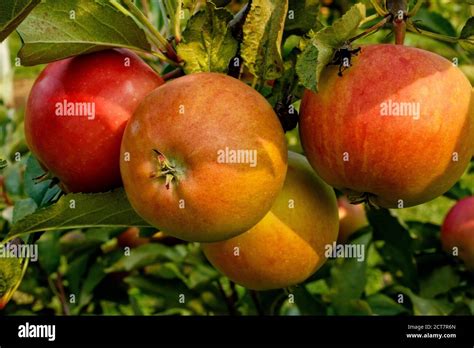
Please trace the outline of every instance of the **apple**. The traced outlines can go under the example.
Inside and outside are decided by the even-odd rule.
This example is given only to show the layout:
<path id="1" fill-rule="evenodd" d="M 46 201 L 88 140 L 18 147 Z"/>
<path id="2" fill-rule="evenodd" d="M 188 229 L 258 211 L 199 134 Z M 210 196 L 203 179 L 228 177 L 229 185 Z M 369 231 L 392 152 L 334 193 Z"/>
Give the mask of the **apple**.
<path id="1" fill-rule="evenodd" d="M 338 197 L 339 224 L 338 243 L 346 243 L 351 235 L 369 224 L 366 215 L 365 210 L 363 205 L 359 204 L 351 204 L 345 196 Z"/>
<path id="2" fill-rule="evenodd" d="M 135 227 L 130 227 L 120 234 L 117 238 L 117 243 L 119 247 L 123 248 L 127 247 L 130 248 L 134 248 L 150 243 L 151 239 L 151 238 L 140 237 L 140 232 L 139 228 Z"/>
<path id="3" fill-rule="evenodd" d="M 255 90 L 238 80 L 223 74 L 211 73 L 197 73 L 178 78 L 158 88 L 145 98 L 132 117 L 125 130 L 121 150 L 121 172 L 126 193 L 130 202 L 139 215 L 165 234 L 187 241 L 212 242 L 230 238 L 246 231 L 260 221 L 270 209 L 283 185 L 287 164 L 287 150 L 284 132 L 270 104 Z"/>
<path id="4" fill-rule="evenodd" d="M 222 273 L 237 284 L 253 290 L 265 290 L 283 288 L 303 282 L 320 268 L 326 261 L 325 252 L 326 246 L 331 245 L 336 241 L 338 233 L 338 213 L 335 193 L 333 189 L 323 182 L 314 172 L 304 156 L 289 151 L 288 162 L 288 171 L 283 188 L 273 205 L 270 212 L 255 226 L 248 231 L 234 238 L 221 242 L 201 244 L 203 251 L 210 262 Z"/>
<path id="5" fill-rule="evenodd" d="M 105 191 L 121 185 L 119 161 L 121 139 L 127 122 L 142 99 L 155 88 L 164 83 L 163 79 L 135 54 L 123 49 L 111 49 L 94 53 L 77 56 L 48 64 L 35 82 L 28 99 L 25 117 L 25 133 L 27 142 L 31 151 L 51 174 L 59 179 L 64 190 L 70 192 L 96 192 Z"/>
<path id="6" fill-rule="evenodd" d="M 474 111 L 470 83 L 460 70 L 449 61 L 433 53 L 415 48 L 398 45 L 381 44 L 364 46 L 358 56 L 353 57 L 351 67 L 345 70 L 342 77 L 338 76 L 338 66 L 330 66 L 323 71 L 319 84 L 318 94 L 306 89 L 300 111 L 300 133 L 302 145 L 310 163 L 323 180 L 332 186 L 346 193 L 353 203 L 366 202 L 376 206 L 388 208 L 402 208 L 424 203 L 446 192 L 461 176 L 469 162 L 474 144 Z"/>
<path id="7" fill-rule="evenodd" d="M 455 250 L 457 250 L 459 258 L 463 260 L 468 268 L 474 271 L 474 196 L 472 197 L 465 198 L 456 203 L 446 216 L 441 229 L 441 241 L 444 250 L 452 255 Z"/>

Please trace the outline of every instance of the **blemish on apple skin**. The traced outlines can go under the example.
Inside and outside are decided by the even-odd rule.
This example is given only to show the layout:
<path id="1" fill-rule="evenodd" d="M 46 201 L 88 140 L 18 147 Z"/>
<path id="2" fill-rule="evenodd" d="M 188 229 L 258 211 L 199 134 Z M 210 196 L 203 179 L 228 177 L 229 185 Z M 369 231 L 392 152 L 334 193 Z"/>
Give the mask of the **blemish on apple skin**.
<path id="1" fill-rule="evenodd" d="M 140 129 L 140 125 L 138 121 L 133 121 L 131 125 L 131 131 L 134 136 L 138 133 Z"/>

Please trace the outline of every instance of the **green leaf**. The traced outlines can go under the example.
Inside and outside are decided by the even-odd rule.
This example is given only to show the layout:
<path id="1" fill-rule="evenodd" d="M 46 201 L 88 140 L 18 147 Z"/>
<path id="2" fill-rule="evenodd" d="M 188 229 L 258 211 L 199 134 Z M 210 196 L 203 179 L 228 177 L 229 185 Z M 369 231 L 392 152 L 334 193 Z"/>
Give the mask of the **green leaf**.
<path id="1" fill-rule="evenodd" d="M 468 52 L 470 53 L 474 53 L 474 17 L 470 17 L 464 26 L 461 32 L 459 42 L 460 46 Z"/>
<path id="2" fill-rule="evenodd" d="M 306 88 L 313 91 L 317 91 L 317 88 L 320 74 L 324 65 L 323 61 L 326 61 L 328 57 L 332 57 L 333 51 L 329 49 L 323 47 L 323 51 L 320 53 L 319 49 L 314 44 L 310 43 L 303 51 L 298 58 L 296 66 L 296 72 L 299 78 L 302 85 Z"/>
<path id="3" fill-rule="evenodd" d="M 389 297 L 381 293 L 377 293 L 367 298 L 367 302 L 369 305 L 373 313 L 377 315 L 385 315 L 383 316 L 392 315 L 397 315 L 409 312 L 406 308 L 399 304 Z"/>
<path id="4" fill-rule="evenodd" d="M 421 281 L 421 289 L 420 294 L 422 297 L 433 298 L 438 295 L 443 294 L 448 292 L 452 289 L 459 285 L 460 277 L 453 268 L 452 266 L 448 265 L 435 269 L 429 276 Z"/>
<path id="5" fill-rule="evenodd" d="M 177 48 L 177 53 L 185 62 L 184 71 L 188 74 L 200 72 L 225 72 L 232 58 L 236 55 L 238 48 L 238 43 L 233 37 L 231 32 L 228 27 L 228 23 L 234 18 L 231 13 L 225 9 L 216 9 L 212 3 L 208 2 L 206 7 L 201 11 L 196 14 L 190 19 L 184 32 L 182 41 Z"/>
<path id="6" fill-rule="evenodd" d="M 393 210 L 394 214 L 402 220 L 405 221 L 416 221 L 425 223 L 429 223 L 437 225 L 441 225 L 445 216 L 449 210 L 456 202 L 443 196 L 437 198 L 424 204 L 412 207 L 401 209 Z"/>
<path id="7" fill-rule="evenodd" d="M 38 253 L 42 256 L 38 259 L 41 266 L 46 272 L 47 274 L 51 274 L 57 271 L 59 267 L 60 263 L 60 257 L 61 253 L 59 239 L 61 234 L 57 233 L 51 233 L 47 234 L 43 234 L 37 243 L 38 245 Z"/>
<path id="8" fill-rule="evenodd" d="M 343 46 L 351 37 L 355 36 L 361 22 L 365 17 L 365 7 L 361 2 L 352 7 L 340 18 L 334 21 L 333 25 L 324 28 L 312 36 L 309 43 L 304 48 L 297 62 L 296 71 L 304 87 L 317 93 L 318 84 L 320 76 L 324 68 L 330 63 L 333 58 L 335 51 Z"/>
<path id="9" fill-rule="evenodd" d="M 18 201 L 15 204 L 13 212 L 13 216 L 12 223 L 14 224 L 25 217 L 35 212 L 37 208 L 35 201 L 30 198 L 26 198 Z"/>
<path id="10" fill-rule="evenodd" d="M 314 30 L 320 28 L 321 24 L 318 20 L 319 12 L 320 8 L 320 4 L 319 0 L 289 0 L 288 14 L 286 19 L 285 26 L 285 30 L 290 31 L 299 30 L 305 33 L 312 29 Z"/>
<path id="11" fill-rule="evenodd" d="M 418 277 L 413 254 L 413 249 L 412 240 L 409 233 L 389 211 L 385 209 L 371 210 L 366 213 L 374 232 L 374 240 L 380 243 L 375 244 L 387 267 L 391 272 L 402 284 L 414 289 L 418 289 Z"/>
<path id="12" fill-rule="evenodd" d="M 299 310 L 302 315 L 326 315 L 326 310 L 322 302 L 320 301 L 309 292 L 304 285 L 302 285 L 295 288 L 292 292 L 294 296 L 294 300 Z"/>
<path id="13" fill-rule="evenodd" d="M 415 221 L 410 221 L 406 223 L 409 228 L 410 233 L 413 237 L 413 249 L 416 251 L 434 250 L 438 248 L 440 243 L 439 239 L 440 227 L 437 225 Z"/>
<path id="14" fill-rule="evenodd" d="M 106 263 L 102 259 L 93 264 L 90 269 L 86 277 L 83 282 L 80 294 L 79 307 L 80 308 L 84 306 L 89 303 L 92 299 L 93 295 L 92 296 L 93 291 L 107 275 L 104 270 L 106 267 Z"/>
<path id="15" fill-rule="evenodd" d="M 127 199 L 123 189 L 118 189 L 113 192 L 93 194 L 84 194 L 78 193 L 65 195 L 56 203 L 50 206 L 38 210 L 32 214 L 13 225 L 8 237 L 11 238 L 26 234 L 43 231 L 95 227 L 125 227 L 129 226 L 148 227 L 149 225 L 138 216 L 133 209 Z"/>
<path id="16" fill-rule="evenodd" d="M 437 33 L 449 36 L 456 37 L 457 33 L 455 29 L 449 20 L 445 18 L 439 13 L 427 10 L 422 7 L 412 19 L 416 22 L 416 26 L 421 29 L 423 29 Z"/>
<path id="17" fill-rule="evenodd" d="M 120 12 L 103 0 L 63 0 L 59 1 L 47 1 L 38 5 L 17 29 L 24 43 L 19 53 L 22 64 L 26 66 L 46 63 L 76 55 L 93 52 L 111 47 L 122 47 L 146 51 L 150 51 L 150 46 L 143 31 L 132 18 Z"/>
<path id="18" fill-rule="evenodd" d="M 371 233 L 365 233 L 351 242 L 346 247 L 352 246 L 353 250 L 360 250 L 355 248 L 357 247 L 364 251 L 364 259 L 361 261 L 356 257 L 342 259 L 337 259 L 336 264 L 332 267 L 330 283 L 331 287 L 331 299 L 338 314 L 346 313 L 347 307 L 353 300 L 359 300 L 364 291 L 366 284 L 367 262 L 367 254 L 372 237 Z M 360 304 L 353 302 L 351 306 L 355 306 L 353 309 L 354 311 Z"/>
<path id="19" fill-rule="evenodd" d="M 0 3 L 0 43 L 11 33 L 40 2 L 42 0 L 2 0 Z"/>
<path id="20" fill-rule="evenodd" d="M 283 61 L 281 51 L 281 46 L 285 20 L 288 8 L 288 0 L 253 0 L 245 21 L 243 28 L 243 41 L 241 47 L 241 55 L 247 68 L 251 74 L 257 77 L 261 80 L 271 80 L 279 78 L 283 72 Z"/>
<path id="21" fill-rule="evenodd" d="M 36 181 L 36 179 L 46 174 L 45 172 L 41 167 L 37 160 L 34 156 L 30 154 L 27 160 L 25 173 L 24 178 L 25 191 L 29 197 L 33 199 L 38 207 L 42 207 L 48 204 L 52 200 L 56 198 L 60 193 L 60 188 L 56 185 L 50 187 L 52 184 L 52 180 L 46 180 L 39 182 Z"/>
<path id="22" fill-rule="evenodd" d="M 174 255 L 173 250 L 165 246 L 165 245 L 150 243 L 141 246 L 130 251 L 130 255 L 125 255 L 105 271 L 109 272 L 129 271 L 141 268 L 148 265 L 155 263 L 160 260 L 172 259 L 176 260 L 176 256 Z"/>
<path id="23" fill-rule="evenodd" d="M 410 299 L 413 305 L 413 311 L 415 315 L 445 315 L 449 314 L 454 307 L 453 303 L 448 303 L 447 301 L 441 300 L 425 299 L 417 295 L 411 290 L 404 287 L 398 286 L 394 289 L 407 295 Z"/>
<path id="24" fill-rule="evenodd" d="M 0 311 L 7 304 L 13 294 L 14 289 L 15 289 L 21 280 L 22 274 L 22 261 L 20 258 L 12 257 L 9 258 L 3 257 L 0 260 Z M 2 246 L 2 248 L 6 248 L 6 246 Z"/>

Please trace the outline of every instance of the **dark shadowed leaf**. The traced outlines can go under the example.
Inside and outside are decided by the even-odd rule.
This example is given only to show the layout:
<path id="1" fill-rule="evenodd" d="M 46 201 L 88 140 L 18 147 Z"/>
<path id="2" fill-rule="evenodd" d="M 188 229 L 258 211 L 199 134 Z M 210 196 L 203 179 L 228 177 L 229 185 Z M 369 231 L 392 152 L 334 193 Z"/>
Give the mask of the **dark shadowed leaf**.
<path id="1" fill-rule="evenodd" d="M 330 281 L 331 289 L 331 299 L 337 313 L 341 314 L 347 310 L 347 307 L 352 301 L 353 311 L 360 306 L 366 308 L 362 304 L 353 302 L 355 300 L 359 300 L 363 293 L 366 285 L 367 259 L 367 255 L 372 236 L 371 233 L 365 233 L 351 242 L 346 247 L 354 253 L 358 250 L 363 250 L 364 254 L 362 260 L 358 259 L 356 254 L 349 258 L 350 255 L 346 254 L 344 259 L 339 258 L 332 268 Z"/>
<path id="2" fill-rule="evenodd" d="M 25 18 L 34 8 L 35 6 L 39 4 L 41 0 L 2 0 L 0 3 L 0 42 L 4 40 Z"/>
<path id="3" fill-rule="evenodd" d="M 290 0 L 289 5 L 288 12 L 285 24 L 285 30 L 288 31 L 300 30 L 303 33 L 305 33 L 312 29 L 315 30 L 319 29 L 322 25 L 318 20 L 319 12 L 320 8 L 320 4 L 319 0 Z"/>
<path id="4" fill-rule="evenodd" d="M 466 51 L 470 53 L 474 53 L 474 17 L 471 17 L 466 23 L 461 32 L 460 36 L 459 43 Z"/>
<path id="5" fill-rule="evenodd" d="M 367 211 L 367 215 L 374 232 L 374 241 L 383 241 L 377 244 L 379 253 L 385 261 L 386 265 L 392 274 L 396 276 L 400 283 L 414 289 L 418 289 L 418 278 L 413 253 L 413 249 L 412 240 L 409 233 L 389 211 L 385 209 L 372 210 Z"/>
<path id="6" fill-rule="evenodd" d="M 398 315 L 404 313 L 408 313 L 408 310 L 404 307 L 396 302 L 391 298 L 383 294 L 379 293 L 371 296 L 367 298 L 367 302 L 369 305 L 373 313 L 379 315 Z"/>
<path id="7" fill-rule="evenodd" d="M 435 269 L 433 272 L 420 281 L 420 295 L 425 298 L 434 298 L 438 295 L 446 293 L 455 287 L 459 285 L 460 279 L 459 275 L 452 266 L 448 265 Z"/>

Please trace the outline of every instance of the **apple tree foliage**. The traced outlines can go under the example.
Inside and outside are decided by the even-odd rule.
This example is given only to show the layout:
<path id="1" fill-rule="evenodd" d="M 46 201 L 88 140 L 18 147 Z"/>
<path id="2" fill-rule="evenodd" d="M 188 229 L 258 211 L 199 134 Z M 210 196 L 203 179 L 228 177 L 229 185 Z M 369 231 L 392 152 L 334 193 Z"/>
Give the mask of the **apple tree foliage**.
<path id="1" fill-rule="evenodd" d="M 303 284 L 287 289 L 254 293 L 234 284 L 217 272 L 204 258 L 197 243 L 171 245 L 151 243 L 137 247 L 126 254 L 117 244 L 117 236 L 130 226 L 138 226 L 142 236 L 150 236 L 156 232 L 133 211 L 122 189 L 100 194 L 63 194 L 52 179 L 37 181 L 44 173 L 37 161 L 28 151 L 22 131 L 24 103 L 15 109 L 3 99 L 0 104 L 0 156 L 2 160 L 0 180 L 0 240 L 4 243 L 37 243 L 41 255 L 38 262 L 16 259 L 0 259 L 0 305 L 6 314 L 73 314 L 142 315 L 163 314 L 204 315 L 208 314 L 331 315 L 433 315 L 474 314 L 474 278 L 459 261 L 441 250 L 440 226 L 448 210 L 461 198 L 474 194 L 474 160 L 458 183 L 445 195 L 425 204 L 402 210 L 368 210 L 369 225 L 352 236 L 351 243 L 364 246 L 367 254 L 363 262 L 352 259 L 331 259 L 313 276 Z M 348 0 L 217 0 L 213 1 L 181 0 L 151 1 L 107 0 L 2 0 L 0 4 L 0 38 L 10 48 L 16 84 L 26 83 L 36 76 L 42 64 L 80 54 L 117 46 L 132 49 L 143 56 L 151 66 L 163 73 L 212 71 L 233 74 L 253 86 L 275 106 L 279 103 L 297 108 L 304 88 L 317 90 L 320 73 L 339 49 L 348 43 L 355 45 L 394 41 L 390 23 L 380 23 L 387 11 L 379 0 L 361 3 Z M 469 1 L 459 1 L 456 6 L 439 2 L 422 2 L 418 9 L 416 1 L 409 1 L 408 6 L 417 10 L 407 23 L 406 44 L 435 52 L 450 59 L 455 56 L 462 71 L 474 82 L 474 7 Z M 297 131 L 287 132 L 290 149 L 302 153 Z"/>

